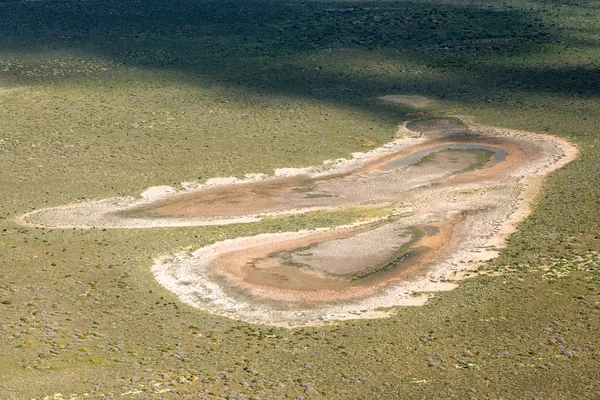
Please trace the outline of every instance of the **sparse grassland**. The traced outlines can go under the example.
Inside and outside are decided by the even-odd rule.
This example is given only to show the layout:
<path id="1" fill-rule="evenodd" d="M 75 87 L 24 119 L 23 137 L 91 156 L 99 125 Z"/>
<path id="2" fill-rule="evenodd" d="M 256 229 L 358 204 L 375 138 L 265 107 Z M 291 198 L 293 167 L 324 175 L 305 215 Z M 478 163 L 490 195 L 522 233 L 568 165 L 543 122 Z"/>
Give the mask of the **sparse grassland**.
<path id="1" fill-rule="evenodd" d="M 600 4 L 585 0 L 484 2 L 467 0 L 397 1 L 94 1 L 0 1 L 0 355 L 0 399 L 27 399 L 57 393 L 98 398 L 142 391 L 139 398 L 308 398 L 461 398 L 556 399 L 595 398 L 600 391 L 599 285 L 600 215 L 600 145 L 598 132 L 600 101 L 600 44 L 597 32 Z M 93 198 L 139 194 L 145 187 L 255 172 L 271 173 L 273 168 L 313 165 L 390 141 L 400 121 L 435 112 L 473 114 L 478 122 L 557 135 L 571 139 L 580 146 L 580 158 L 549 177 L 530 217 L 522 223 L 498 259 L 450 292 L 438 294 L 423 308 L 401 308 L 393 318 L 290 330 L 250 325 L 206 314 L 182 304 L 154 281 L 148 269 L 154 256 L 242 235 L 343 224 L 365 216 L 364 211 L 312 214 L 223 227 L 134 230 L 58 230 L 22 228 L 12 218 L 29 210 Z M 395 94 L 419 94 L 436 100 L 421 110 L 377 101 L 377 96 Z"/>

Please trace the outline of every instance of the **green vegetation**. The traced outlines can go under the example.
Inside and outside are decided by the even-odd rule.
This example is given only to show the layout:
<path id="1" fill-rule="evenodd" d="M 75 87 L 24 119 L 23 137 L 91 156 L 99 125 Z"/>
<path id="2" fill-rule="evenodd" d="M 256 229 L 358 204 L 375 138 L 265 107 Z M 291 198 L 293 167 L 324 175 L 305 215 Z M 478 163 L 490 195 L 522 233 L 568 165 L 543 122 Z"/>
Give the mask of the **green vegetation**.
<path id="1" fill-rule="evenodd" d="M 91 394 L 93 398 L 142 390 L 144 398 L 309 398 L 461 398 L 556 399 L 595 398 L 600 391 L 599 353 L 600 147 L 598 136 L 600 96 L 600 38 L 597 33 L 600 3 L 582 0 L 508 0 L 500 2 L 466 0 L 384 1 L 257 0 L 185 1 L 50 0 L 46 1 L 0 1 L 0 354 L 0 399 L 27 399 L 57 393 Z M 154 281 L 148 268 L 154 256 L 244 235 L 352 222 L 359 215 L 322 213 L 222 227 L 134 230 L 56 230 L 20 228 L 12 218 L 30 210 L 88 199 L 137 194 L 146 187 L 256 172 L 272 173 L 273 168 L 309 166 L 385 143 L 393 137 L 398 123 L 410 118 L 456 112 L 475 116 L 477 122 L 562 136 L 579 144 L 581 157 L 549 177 L 530 217 L 521 224 L 498 260 L 451 292 L 436 295 L 425 308 L 403 308 L 391 319 L 347 322 L 325 327 L 288 330 L 249 325 L 203 313 L 184 304 Z M 424 111 L 376 101 L 376 97 L 389 94 L 420 94 L 437 101 Z"/>

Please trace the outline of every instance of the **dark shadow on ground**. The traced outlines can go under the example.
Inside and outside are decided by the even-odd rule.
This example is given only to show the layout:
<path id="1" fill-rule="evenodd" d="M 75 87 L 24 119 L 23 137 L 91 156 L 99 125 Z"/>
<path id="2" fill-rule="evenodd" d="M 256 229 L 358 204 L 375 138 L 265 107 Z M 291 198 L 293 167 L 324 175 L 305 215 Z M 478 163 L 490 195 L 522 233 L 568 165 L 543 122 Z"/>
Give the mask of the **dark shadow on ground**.
<path id="1" fill-rule="evenodd" d="M 64 50 L 102 57 L 124 65 L 181 72 L 182 79 L 191 82 L 229 85 L 252 91 L 311 98 L 348 104 L 359 103 L 364 108 L 364 97 L 397 92 L 420 93 L 472 102 L 481 101 L 495 91 L 510 90 L 531 93 L 554 93 L 588 96 L 600 95 L 598 67 L 538 68 L 511 64 L 516 59 L 536 56 L 544 46 L 558 40 L 556 32 L 544 25 L 535 11 L 526 12 L 513 8 L 456 4 L 401 1 L 288 1 L 260 0 L 156 1 L 78 1 L 0 2 L 0 49 L 4 54 L 35 53 Z M 423 69 L 429 70 L 424 80 Z M 370 62 L 379 67 L 374 71 Z"/>

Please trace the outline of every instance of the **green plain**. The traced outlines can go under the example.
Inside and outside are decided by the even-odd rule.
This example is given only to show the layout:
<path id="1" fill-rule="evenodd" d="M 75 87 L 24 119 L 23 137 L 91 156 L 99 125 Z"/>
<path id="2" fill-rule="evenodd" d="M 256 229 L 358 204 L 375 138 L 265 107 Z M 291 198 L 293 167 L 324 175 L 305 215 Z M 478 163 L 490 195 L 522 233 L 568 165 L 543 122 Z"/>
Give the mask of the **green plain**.
<path id="1" fill-rule="evenodd" d="M 99 398 L 135 398 L 178 399 L 447 399 L 594 399 L 600 392 L 600 258 L 600 117 L 600 2 L 588 0 L 511 0 L 341 1 L 301 0 L 141 1 L 91 0 L 0 1 L 0 365 L 0 399 L 30 399 L 58 393 Z M 451 292 L 437 293 L 425 307 L 401 308 L 389 319 L 342 322 L 331 326 L 288 330 L 248 324 L 207 314 L 185 305 L 155 282 L 149 270 L 154 257 L 239 236 L 349 223 L 374 211 L 352 209 L 219 227 L 130 230 L 61 230 L 23 228 L 13 218 L 34 209 L 114 196 L 136 196 L 147 187 L 257 172 L 272 173 L 274 168 L 310 166 L 384 144 L 394 138 L 397 124 L 416 116 L 420 118 L 456 113 L 474 116 L 479 123 L 567 137 L 579 146 L 581 157 L 548 177 L 531 213 L 498 257 Z M 435 101 L 423 111 L 377 101 L 379 95 L 420 94 Z M 20 92 L 3 93 L 4 88 L 25 87 Z"/>

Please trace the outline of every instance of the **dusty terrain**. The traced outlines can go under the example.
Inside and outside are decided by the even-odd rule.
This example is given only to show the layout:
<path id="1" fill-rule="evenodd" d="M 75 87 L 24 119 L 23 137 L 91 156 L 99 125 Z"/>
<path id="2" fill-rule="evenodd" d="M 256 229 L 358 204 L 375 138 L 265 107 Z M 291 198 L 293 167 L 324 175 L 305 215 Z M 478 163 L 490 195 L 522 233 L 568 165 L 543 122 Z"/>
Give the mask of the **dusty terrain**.
<path id="1" fill-rule="evenodd" d="M 524 216 L 543 176 L 572 160 L 578 151 L 568 142 L 553 137 L 468 124 L 454 117 L 410 121 L 399 129 L 400 138 L 379 149 L 363 154 L 355 154 L 353 159 L 331 161 L 319 168 L 277 171 L 275 176 L 249 175 L 245 180 L 217 179 L 200 186 L 188 185 L 183 192 L 167 187 L 149 189 L 140 199 L 118 198 L 34 211 L 19 218 L 25 224 L 49 227 L 77 227 L 132 228 L 221 224 L 257 221 L 267 215 L 282 215 L 320 209 L 338 209 L 349 206 L 388 205 L 393 211 L 386 217 L 335 228 L 261 235 L 234 239 L 216 243 L 193 252 L 164 256 L 155 261 L 153 272 L 161 284 L 178 294 L 183 301 L 212 312 L 248 321 L 287 326 L 308 325 L 336 319 L 381 317 L 388 314 L 381 308 L 422 303 L 428 298 L 414 293 L 449 289 L 454 286 L 447 279 L 496 255 L 496 249 Z"/>

